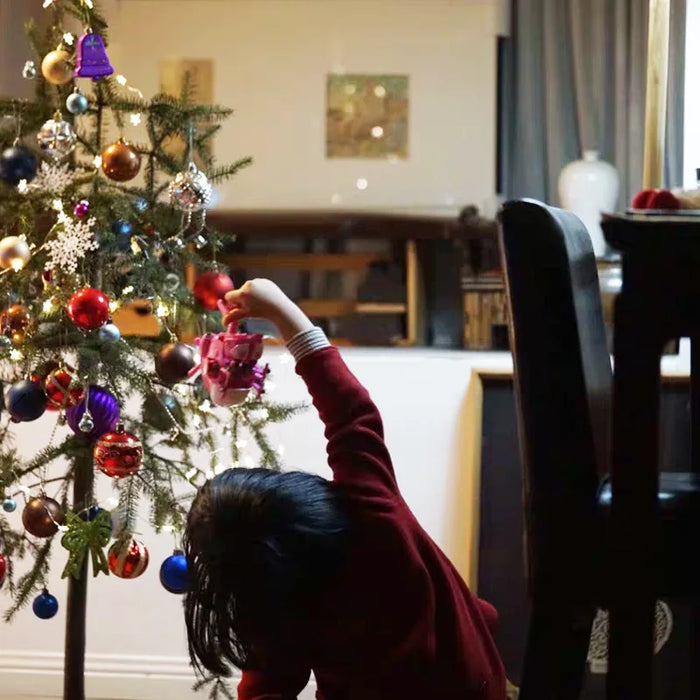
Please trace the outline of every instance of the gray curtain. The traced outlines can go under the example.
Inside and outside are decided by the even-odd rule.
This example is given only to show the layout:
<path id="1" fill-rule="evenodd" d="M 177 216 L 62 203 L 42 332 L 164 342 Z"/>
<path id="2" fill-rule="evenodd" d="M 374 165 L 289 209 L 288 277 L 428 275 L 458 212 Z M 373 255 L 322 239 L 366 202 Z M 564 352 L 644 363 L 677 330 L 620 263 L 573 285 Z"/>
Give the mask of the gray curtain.
<path id="1" fill-rule="evenodd" d="M 501 114 L 502 124 L 500 148 L 501 187 L 506 198 L 532 197 L 554 204 L 558 203 L 557 180 L 563 165 L 580 157 L 583 150 L 598 150 L 602 158 L 618 167 L 621 181 L 621 207 L 641 188 L 642 172 L 648 18 L 648 0 L 513 0 L 513 33 L 504 46 L 501 77 Z M 684 60 L 686 0 L 671 0 L 671 46 L 666 158 L 666 186 L 682 185 Z"/>

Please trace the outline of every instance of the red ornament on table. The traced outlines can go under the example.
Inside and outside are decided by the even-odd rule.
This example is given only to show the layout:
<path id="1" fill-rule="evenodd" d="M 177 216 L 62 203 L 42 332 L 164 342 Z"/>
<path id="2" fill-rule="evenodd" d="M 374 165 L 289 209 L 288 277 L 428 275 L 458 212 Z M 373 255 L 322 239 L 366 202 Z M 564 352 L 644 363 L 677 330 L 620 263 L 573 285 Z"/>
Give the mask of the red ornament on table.
<path id="1" fill-rule="evenodd" d="M 68 302 L 67 311 L 72 322 L 78 327 L 84 330 L 91 330 L 99 328 L 106 323 L 110 316 L 109 301 L 108 297 L 100 290 L 92 287 L 86 287 L 74 293 Z"/>
<path id="2" fill-rule="evenodd" d="M 133 538 L 128 545 L 122 548 L 117 541 L 110 548 L 108 552 L 108 565 L 111 572 L 116 576 L 121 578 L 130 579 L 136 578 L 142 574 L 146 570 L 149 560 L 149 554 L 145 544 Z"/>
<path id="3" fill-rule="evenodd" d="M 143 457 L 143 448 L 139 438 L 125 431 L 122 423 L 118 423 L 114 431 L 102 435 L 95 445 L 94 452 L 95 465 L 108 476 L 115 478 L 121 478 L 134 475 L 141 468 Z"/>
<path id="4" fill-rule="evenodd" d="M 224 298 L 226 294 L 235 288 L 231 279 L 228 275 L 218 272 L 210 271 L 204 273 L 199 276 L 195 283 L 193 291 L 196 300 L 207 310 L 212 311 L 217 309 L 218 302 Z"/>
<path id="5" fill-rule="evenodd" d="M 666 189 L 643 189 L 634 198 L 632 204 L 632 209 L 647 210 L 678 210 L 681 206 L 680 200 L 670 191 Z"/>
<path id="6" fill-rule="evenodd" d="M 80 382 L 76 372 L 71 367 L 60 367 L 51 371 L 46 378 L 44 385 L 45 392 L 48 400 L 47 407 L 50 410 L 59 410 L 72 407 L 78 404 L 82 399 L 84 395 L 84 387 Z"/>

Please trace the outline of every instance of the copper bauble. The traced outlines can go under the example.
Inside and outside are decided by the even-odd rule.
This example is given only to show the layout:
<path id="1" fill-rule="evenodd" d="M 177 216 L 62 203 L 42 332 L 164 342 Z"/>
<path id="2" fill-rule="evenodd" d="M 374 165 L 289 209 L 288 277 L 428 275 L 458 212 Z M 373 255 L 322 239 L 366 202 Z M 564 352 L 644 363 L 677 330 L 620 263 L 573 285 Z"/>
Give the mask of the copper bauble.
<path id="1" fill-rule="evenodd" d="M 118 541 L 113 544 L 108 551 L 108 563 L 110 571 L 115 575 L 121 578 L 130 579 L 140 576 L 147 568 L 149 561 L 149 554 L 145 544 L 133 538 L 130 543 L 122 547 Z"/>
<path id="2" fill-rule="evenodd" d="M 125 431 L 121 423 L 116 426 L 114 431 L 102 435 L 95 445 L 94 452 L 95 465 L 108 476 L 115 478 L 121 478 L 134 475 L 140 469 L 143 458 L 143 448 L 139 438 Z"/>
<path id="3" fill-rule="evenodd" d="M 73 77 L 73 69 L 70 62 L 70 54 L 61 48 L 48 53 L 42 61 L 41 70 L 43 77 L 50 83 L 56 85 L 63 85 L 71 81 Z"/>
<path id="4" fill-rule="evenodd" d="M 139 172 L 141 164 L 141 156 L 134 148 L 123 139 L 118 139 L 120 140 L 106 147 L 102 153 L 102 168 L 104 173 L 109 179 L 120 182 L 128 181 L 134 178 Z"/>
<path id="5" fill-rule="evenodd" d="M 33 318 L 27 307 L 21 304 L 13 304 L 5 310 L 0 313 L 0 332 L 5 335 L 10 336 L 16 333 L 24 333 L 32 324 Z"/>
<path id="6" fill-rule="evenodd" d="M 48 400 L 47 408 L 51 410 L 59 410 L 69 408 L 78 404 L 82 399 L 84 395 L 84 388 L 78 377 L 77 373 L 73 368 L 64 366 L 55 369 L 50 372 L 46 378 L 44 385 L 45 392 Z"/>
<path id="7" fill-rule="evenodd" d="M 178 342 L 165 345 L 155 356 L 155 366 L 156 372 L 163 382 L 167 384 L 172 384 L 186 379 L 190 370 L 195 366 L 196 362 L 194 351 L 188 344 Z"/>
<path id="8" fill-rule="evenodd" d="M 22 513 L 22 521 L 25 528 L 29 533 L 35 536 L 44 538 L 49 537 L 58 531 L 58 526 L 64 523 L 64 513 L 59 503 L 53 499 L 46 496 L 32 497 L 27 503 Z"/>

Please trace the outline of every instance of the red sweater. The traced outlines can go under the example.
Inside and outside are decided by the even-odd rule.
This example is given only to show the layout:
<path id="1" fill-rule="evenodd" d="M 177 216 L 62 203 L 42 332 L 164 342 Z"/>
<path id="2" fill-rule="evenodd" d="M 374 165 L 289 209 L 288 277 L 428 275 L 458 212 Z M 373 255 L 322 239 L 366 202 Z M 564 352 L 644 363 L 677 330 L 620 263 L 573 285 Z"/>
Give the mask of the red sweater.
<path id="1" fill-rule="evenodd" d="M 505 700 L 505 678 L 503 666 L 490 631 L 497 618 L 495 609 L 472 594 L 454 567 L 421 527 L 400 494 L 384 439 L 380 414 L 364 388 L 351 373 L 335 348 L 324 348 L 300 360 L 296 370 L 305 381 L 326 429 L 328 458 L 335 482 L 346 494 L 351 542 L 350 561 L 340 583 L 321 598 L 315 619 L 311 621 L 312 639 L 299 646 L 311 649 L 308 661 L 288 670 L 244 671 L 238 690 L 239 700 L 294 700 L 307 684 L 312 670 L 316 676 L 319 700 Z"/>

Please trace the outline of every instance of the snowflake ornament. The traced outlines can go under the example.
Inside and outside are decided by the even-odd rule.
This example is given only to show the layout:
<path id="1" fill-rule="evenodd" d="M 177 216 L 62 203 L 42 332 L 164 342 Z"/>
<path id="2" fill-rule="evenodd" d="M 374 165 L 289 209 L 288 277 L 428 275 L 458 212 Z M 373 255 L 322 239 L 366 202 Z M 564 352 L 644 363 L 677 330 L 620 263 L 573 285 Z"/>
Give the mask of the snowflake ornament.
<path id="1" fill-rule="evenodd" d="M 40 171 L 29 187 L 35 191 L 42 191 L 50 195 L 59 195 L 68 187 L 73 183 L 75 175 L 69 164 L 62 164 L 48 163 L 42 162 Z"/>
<path id="2" fill-rule="evenodd" d="M 46 242 L 44 246 L 48 253 L 49 258 L 45 266 L 45 270 L 53 270 L 60 267 L 66 273 L 74 274 L 77 270 L 78 262 L 83 259 L 90 250 L 95 250 L 100 247 L 95 239 L 93 229 L 96 224 L 96 218 L 91 218 L 84 220 L 73 220 L 66 217 L 62 223 L 63 227 L 54 238 Z"/>

